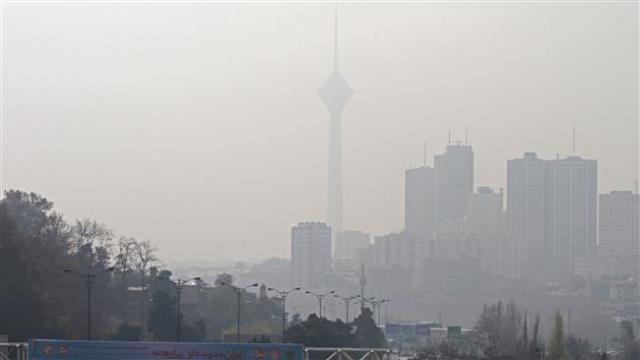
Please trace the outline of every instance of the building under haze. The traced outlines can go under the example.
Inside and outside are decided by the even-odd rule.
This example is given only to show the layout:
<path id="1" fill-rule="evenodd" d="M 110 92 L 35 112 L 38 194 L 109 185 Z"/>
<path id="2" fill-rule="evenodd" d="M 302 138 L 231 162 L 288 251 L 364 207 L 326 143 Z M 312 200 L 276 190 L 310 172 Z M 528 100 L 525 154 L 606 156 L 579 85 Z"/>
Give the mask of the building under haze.
<path id="1" fill-rule="evenodd" d="M 595 248 L 597 240 L 597 161 L 584 159 L 577 156 L 571 156 L 564 159 L 547 161 L 545 189 L 545 259 L 552 264 L 556 265 L 561 269 L 567 269 L 573 271 L 576 260 L 591 256 Z"/>
<path id="2" fill-rule="evenodd" d="M 434 156 L 434 166 L 436 182 L 437 216 L 438 220 L 457 219 L 462 218 L 466 215 L 473 190 L 474 178 L 474 158 L 471 146 L 458 144 L 450 145 L 447 146 L 444 154 Z"/>
<path id="3" fill-rule="evenodd" d="M 436 215 L 435 173 L 433 168 L 425 166 L 417 168 L 409 169 L 405 170 L 405 231 L 412 234 L 423 235 L 428 238 L 432 237 Z"/>
<path id="4" fill-rule="evenodd" d="M 526 152 L 522 158 L 507 161 L 507 207 L 506 211 L 508 228 L 512 237 L 519 239 L 525 250 L 524 255 L 526 259 L 528 270 L 532 270 L 541 266 L 544 259 L 545 225 L 545 203 L 546 161 L 538 158 L 534 152 Z"/>
<path id="5" fill-rule="evenodd" d="M 408 278 L 404 280 L 411 282 L 415 286 L 419 285 L 421 281 L 422 267 L 424 259 L 427 254 L 427 243 L 422 235 L 417 235 L 404 232 L 400 232 L 374 237 L 373 252 L 373 267 L 377 269 L 390 270 L 405 270 Z"/>
<path id="6" fill-rule="evenodd" d="M 359 258 L 359 253 L 364 250 L 369 248 L 371 244 L 370 234 L 360 231 L 348 230 L 350 231 L 343 231 L 336 233 L 335 246 L 335 252 L 334 256 L 337 258 L 342 258 L 355 259 Z"/>
<path id="7" fill-rule="evenodd" d="M 577 156 L 570 156 L 565 159 L 547 160 L 538 159 L 535 153 L 527 152 L 522 159 L 508 160 L 507 165 L 507 223 L 513 240 L 522 245 L 529 268 L 527 272 L 553 265 L 556 270 L 574 271 L 577 260 L 592 256 L 595 249 L 597 236 L 597 161 L 584 159 Z"/>
<path id="8" fill-rule="evenodd" d="M 324 223 L 314 222 L 303 222 L 292 228 L 291 247 L 292 281 L 292 286 L 301 286 L 308 290 L 317 291 L 322 291 L 326 289 L 328 282 L 328 278 L 331 265 L 331 228 Z"/>
<path id="9" fill-rule="evenodd" d="M 600 194 L 599 199 L 599 244 L 600 254 L 604 256 L 640 256 L 640 227 L 639 196 L 629 191 L 613 191 L 608 194 Z"/>
<path id="10" fill-rule="evenodd" d="M 468 222 L 469 232 L 472 236 L 480 238 L 488 238 L 493 237 L 504 232 L 503 191 L 495 192 L 491 187 L 478 187 L 477 192 L 473 194 L 468 215 Z"/>

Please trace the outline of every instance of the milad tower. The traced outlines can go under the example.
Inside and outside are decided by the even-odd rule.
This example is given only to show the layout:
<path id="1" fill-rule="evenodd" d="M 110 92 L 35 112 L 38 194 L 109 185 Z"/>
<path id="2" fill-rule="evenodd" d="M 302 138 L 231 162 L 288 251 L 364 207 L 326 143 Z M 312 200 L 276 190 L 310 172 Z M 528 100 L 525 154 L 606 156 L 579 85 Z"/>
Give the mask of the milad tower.
<path id="1" fill-rule="evenodd" d="M 338 63 L 338 24 L 337 7 L 336 5 L 334 20 L 334 68 L 332 73 L 318 92 L 329 112 L 330 117 L 329 132 L 328 188 L 327 215 L 327 221 L 332 230 L 333 235 L 343 230 L 343 197 L 342 160 L 342 113 L 353 93 L 352 90 L 339 72 Z"/>

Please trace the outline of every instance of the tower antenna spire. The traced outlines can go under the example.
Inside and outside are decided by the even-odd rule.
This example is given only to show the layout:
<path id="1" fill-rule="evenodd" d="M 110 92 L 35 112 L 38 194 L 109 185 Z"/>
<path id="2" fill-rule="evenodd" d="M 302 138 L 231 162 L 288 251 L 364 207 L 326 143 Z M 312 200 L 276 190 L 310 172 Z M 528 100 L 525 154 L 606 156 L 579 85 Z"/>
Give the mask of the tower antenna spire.
<path id="1" fill-rule="evenodd" d="M 575 121 L 573 122 L 572 135 L 572 153 L 574 157 L 576 154 L 576 130 Z"/>
<path id="2" fill-rule="evenodd" d="M 427 144 L 426 140 L 423 144 L 423 166 L 426 167 L 427 163 Z"/>
<path id="3" fill-rule="evenodd" d="M 451 145 L 451 127 L 449 127 L 448 136 L 448 145 Z"/>
<path id="4" fill-rule="evenodd" d="M 338 2 L 335 3 L 334 24 L 334 68 L 332 73 L 318 92 L 329 112 L 329 147 L 328 176 L 327 209 L 327 221 L 332 231 L 332 235 L 342 230 L 342 224 L 343 216 L 342 211 L 343 205 L 342 154 L 342 114 L 344 109 L 352 95 L 353 91 L 338 71 Z"/>
<path id="5" fill-rule="evenodd" d="M 465 145 L 469 145 L 468 138 L 468 125 L 466 125 L 465 128 Z"/>
<path id="6" fill-rule="evenodd" d="M 336 0 L 334 10 L 334 72 L 338 72 L 338 3 Z"/>

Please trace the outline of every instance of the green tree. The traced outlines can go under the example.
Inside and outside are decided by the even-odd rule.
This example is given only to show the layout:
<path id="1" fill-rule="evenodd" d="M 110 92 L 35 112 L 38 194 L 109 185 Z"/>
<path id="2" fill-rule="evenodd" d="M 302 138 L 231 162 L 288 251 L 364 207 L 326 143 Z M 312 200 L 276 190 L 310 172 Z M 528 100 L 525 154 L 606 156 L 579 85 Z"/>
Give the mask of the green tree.
<path id="1" fill-rule="evenodd" d="M 519 354 L 520 357 L 525 358 L 528 356 L 529 349 L 530 345 L 529 346 L 528 329 L 528 317 L 526 311 L 523 320 L 522 337 L 520 345 Z"/>
<path id="2" fill-rule="evenodd" d="M 286 330 L 285 337 L 285 341 L 293 343 L 299 343 L 305 346 L 320 347 L 349 347 L 356 346 L 354 335 L 351 333 L 351 329 L 349 325 L 344 323 L 340 320 L 334 321 L 327 320 L 326 318 L 318 318 L 316 314 L 311 314 L 306 320 L 299 324 L 291 326 Z"/>
<path id="3" fill-rule="evenodd" d="M 592 349 L 591 345 L 588 339 L 583 338 L 573 335 L 568 335 L 566 342 L 566 348 L 568 359 L 573 360 L 586 360 L 590 358 Z"/>
<path id="4" fill-rule="evenodd" d="M 539 333 L 540 325 L 540 319 L 539 314 L 536 314 L 534 322 L 532 337 L 530 342 L 529 355 L 528 357 L 531 359 L 539 359 L 544 352 L 544 343 L 540 339 Z"/>
<path id="5" fill-rule="evenodd" d="M 555 316 L 553 329 L 549 340 L 548 353 L 550 360 L 566 360 L 567 358 L 565 347 L 565 343 L 563 329 L 563 316 L 558 311 Z"/>
<path id="6" fill-rule="evenodd" d="M 12 310 L 3 312 L 0 316 L 0 332 L 8 334 L 11 340 L 20 341 L 30 337 L 72 337 L 79 328 L 78 324 L 79 316 L 77 309 L 82 307 L 82 297 L 77 296 L 79 291 L 83 290 L 78 282 L 71 282 L 61 270 L 76 258 L 70 258 L 69 245 L 69 227 L 59 214 L 53 212 L 53 203 L 40 195 L 9 189 L 0 203 L 0 274 L 5 274 L 0 277 L 0 308 Z"/>
<path id="7" fill-rule="evenodd" d="M 501 301 L 490 305 L 484 304 L 481 314 L 475 326 L 476 330 L 481 334 L 485 334 L 488 340 L 487 347 L 485 351 L 487 356 L 490 358 L 496 358 L 502 354 L 502 331 L 504 320 L 503 309 L 503 305 Z"/>
<path id="8" fill-rule="evenodd" d="M 152 304 L 147 325 L 148 330 L 152 333 L 155 340 L 162 341 L 174 341 L 176 338 L 176 300 L 164 291 L 160 290 L 155 292 L 152 299 Z"/>
<path id="9" fill-rule="evenodd" d="M 8 207 L 4 202 L 0 206 L 0 274 L 4 274 L 0 278 L 0 309 L 11 309 L 11 311 L 0 311 L 0 333 L 9 334 L 12 341 L 18 341 L 26 339 L 34 333 L 39 334 L 47 334 L 47 329 L 41 319 L 47 319 L 50 326 L 55 324 L 50 317 L 45 300 L 39 294 L 33 280 L 39 278 L 43 275 L 30 265 L 32 261 L 25 236 L 21 234 L 18 227 L 10 215 Z"/>
<path id="10" fill-rule="evenodd" d="M 128 239 L 114 245 L 115 234 L 104 225 L 93 219 L 83 219 L 68 224 L 62 216 L 55 212 L 53 203 L 41 195 L 10 189 L 0 201 L 0 274 L 0 309 L 12 309 L 0 312 L 0 333 L 7 333 L 11 341 L 21 341 L 30 338 L 84 338 L 87 331 L 87 294 L 84 282 L 76 273 L 62 271 L 67 268 L 82 273 L 98 273 L 116 264 L 116 270 L 113 275 L 105 274 L 96 279 L 93 288 L 92 309 L 93 339 L 110 338 L 117 333 L 124 336 L 127 325 L 123 322 L 141 311 L 130 308 L 128 287 L 133 284 L 130 278 L 136 260 Z M 125 324 L 120 330 L 115 327 L 119 324 Z"/>
<path id="11" fill-rule="evenodd" d="M 640 345 L 634 331 L 633 323 L 629 320 L 625 320 L 620 323 L 619 332 L 619 336 L 617 340 L 620 344 L 623 350 L 623 359 L 628 360 L 636 360 L 640 359 Z"/>
<path id="12" fill-rule="evenodd" d="M 356 346 L 361 347 L 382 347 L 386 346 L 386 339 L 383 333 L 374 321 L 372 311 L 368 308 L 362 308 L 360 315 L 355 319 L 352 324 L 354 328 L 354 334 Z"/>

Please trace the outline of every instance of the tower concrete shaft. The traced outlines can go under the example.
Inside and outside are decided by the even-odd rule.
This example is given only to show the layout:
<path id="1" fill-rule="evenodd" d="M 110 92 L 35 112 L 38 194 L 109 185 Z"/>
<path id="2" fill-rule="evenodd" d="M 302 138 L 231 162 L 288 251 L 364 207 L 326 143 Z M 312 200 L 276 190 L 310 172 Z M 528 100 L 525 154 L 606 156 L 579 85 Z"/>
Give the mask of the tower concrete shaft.
<path id="1" fill-rule="evenodd" d="M 327 221 L 334 234 L 339 231 L 343 230 L 343 192 L 342 171 L 343 167 L 342 162 L 342 114 L 345 107 L 354 92 L 338 71 L 338 53 L 337 46 L 338 42 L 337 31 L 337 7 L 336 9 L 334 36 L 334 70 L 325 83 L 318 91 L 318 92 L 329 112 L 330 117 L 329 132 L 328 188 L 327 211 Z"/>

